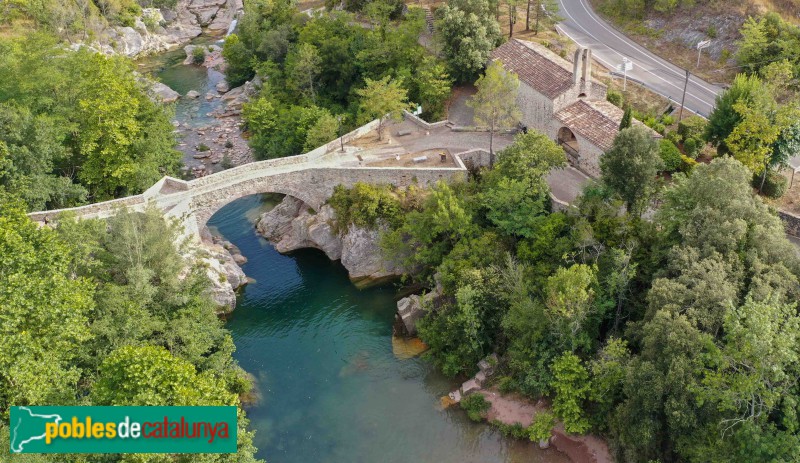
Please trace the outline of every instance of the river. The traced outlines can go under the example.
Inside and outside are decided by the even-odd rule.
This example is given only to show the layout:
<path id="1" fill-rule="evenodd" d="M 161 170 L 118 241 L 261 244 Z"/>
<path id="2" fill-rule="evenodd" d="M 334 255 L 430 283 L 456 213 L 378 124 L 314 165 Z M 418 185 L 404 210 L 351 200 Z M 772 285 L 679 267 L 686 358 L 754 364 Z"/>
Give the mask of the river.
<path id="1" fill-rule="evenodd" d="M 242 268 L 256 282 L 246 285 L 228 322 L 237 350 L 234 358 L 255 377 L 258 401 L 247 408 L 259 456 L 270 463 L 347 462 L 437 462 L 489 462 L 568 463 L 567 457 L 553 450 L 542 451 L 530 442 L 506 438 L 489 425 L 470 422 L 465 413 L 456 406 L 441 411 L 438 400 L 458 385 L 437 372 L 429 363 L 418 358 L 401 359 L 394 356 L 392 346 L 392 325 L 395 308 L 395 288 L 391 285 L 358 291 L 349 281 L 345 268 L 314 249 L 283 256 L 256 234 L 253 225 L 257 215 L 275 204 L 274 196 L 265 201 L 257 195 L 238 200 L 215 213 L 208 226 L 238 246 L 249 260 Z"/>

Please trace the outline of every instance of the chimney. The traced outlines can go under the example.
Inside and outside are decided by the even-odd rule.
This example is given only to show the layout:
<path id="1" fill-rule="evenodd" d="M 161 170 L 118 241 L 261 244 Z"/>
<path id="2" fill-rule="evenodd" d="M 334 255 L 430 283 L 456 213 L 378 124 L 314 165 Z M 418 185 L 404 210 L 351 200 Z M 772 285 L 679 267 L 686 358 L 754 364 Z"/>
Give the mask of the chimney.
<path id="1" fill-rule="evenodd" d="M 591 90 L 592 80 L 591 72 L 592 62 L 592 50 L 588 48 L 583 50 L 582 63 L 582 71 L 583 85 L 581 93 L 589 94 Z"/>
<path id="2" fill-rule="evenodd" d="M 584 49 L 579 47 L 575 52 L 574 56 L 573 71 L 573 83 L 577 85 L 580 83 L 581 75 L 580 76 L 581 62 L 582 58 Z"/>

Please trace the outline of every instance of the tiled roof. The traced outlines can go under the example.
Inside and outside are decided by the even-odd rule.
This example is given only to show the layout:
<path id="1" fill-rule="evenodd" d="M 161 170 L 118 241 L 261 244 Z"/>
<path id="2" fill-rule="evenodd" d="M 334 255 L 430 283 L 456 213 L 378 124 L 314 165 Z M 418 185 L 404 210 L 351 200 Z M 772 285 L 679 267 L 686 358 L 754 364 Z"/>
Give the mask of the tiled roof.
<path id="1" fill-rule="evenodd" d="M 573 77 L 570 63 L 541 46 L 537 44 L 512 39 L 499 47 L 492 52 L 491 58 L 500 61 L 506 70 L 512 71 L 518 75 L 520 80 L 538 92 L 552 99 L 557 97 L 573 86 Z"/>
<path id="2" fill-rule="evenodd" d="M 606 152 L 612 147 L 614 139 L 619 131 L 619 126 L 625 111 L 606 101 L 596 100 L 592 101 L 580 100 L 558 112 L 555 117 L 574 133 L 582 136 Z M 640 121 L 633 119 L 633 125 L 646 127 Z M 658 133 L 648 128 L 654 137 L 661 137 Z"/>

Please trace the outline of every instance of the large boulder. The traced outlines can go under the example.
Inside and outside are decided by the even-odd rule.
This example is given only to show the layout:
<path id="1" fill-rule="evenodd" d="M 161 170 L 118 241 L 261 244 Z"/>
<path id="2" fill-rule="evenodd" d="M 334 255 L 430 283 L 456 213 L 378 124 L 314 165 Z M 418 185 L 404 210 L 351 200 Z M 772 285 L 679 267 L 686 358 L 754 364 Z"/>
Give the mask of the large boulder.
<path id="1" fill-rule="evenodd" d="M 157 101 L 165 103 L 171 103 L 178 100 L 180 94 L 163 83 L 154 81 L 150 85 L 150 94 L 151 98 Z"/>
<path id="2" fill-rule="evenodd" d="M 417 332 L 416 322 L 425 315 L 424 302 L 423 298 L 418 295 L 412 295 L 401 299 L 397 303 L 397 313 L 405 329 L 407 335 L 412 336 L 416 336 Z"/>

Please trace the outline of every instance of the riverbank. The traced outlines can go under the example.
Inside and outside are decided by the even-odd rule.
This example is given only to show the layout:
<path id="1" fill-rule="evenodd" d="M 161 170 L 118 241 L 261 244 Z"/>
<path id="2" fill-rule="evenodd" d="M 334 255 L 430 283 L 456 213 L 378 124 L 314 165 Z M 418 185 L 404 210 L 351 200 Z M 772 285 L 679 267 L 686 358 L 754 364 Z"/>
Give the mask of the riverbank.
<path id="1" fill-rule="evenodd" d="M 175 92 L 171 102 L 175 110 L 174 124 L 179 143 L 177 147 L 183 154 L 185 177 L 196 178 L 231 167 L 255 161 L 242 128 L 241 107 L 248 97 L 258 90 L 259 82 L 250 82 L 231 90 L 226 82 L 224 74 L 224 61 L 221 57 L 221 50 L 214 37 L 201 37 L 183 48 L 157 56 L 144 59 L 137 63 L 140 72 L 151 76 L 169 89 Z M 205 57 L 201 63 L 195 65 L 193 54 L 196 47 L 205 50 Z"/>

